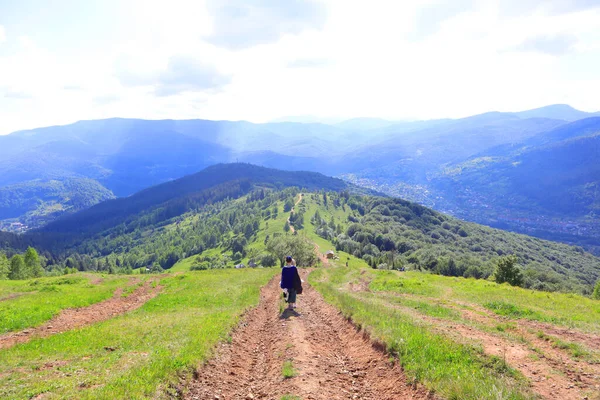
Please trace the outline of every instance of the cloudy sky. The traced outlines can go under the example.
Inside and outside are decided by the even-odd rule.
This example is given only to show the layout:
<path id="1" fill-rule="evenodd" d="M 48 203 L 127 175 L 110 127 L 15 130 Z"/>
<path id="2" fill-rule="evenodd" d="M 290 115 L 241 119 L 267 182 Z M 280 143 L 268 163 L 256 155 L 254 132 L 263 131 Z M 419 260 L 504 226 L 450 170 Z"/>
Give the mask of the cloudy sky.
<path id="1" fill-rule="evenodd" d="M 378 117 L 390 119 L 421 119 L 465 116 L 492 110 L 515 111 L 563 102 L 586 111 L 600 111 L 600 1 L 596 0 L 368 0 L 173 0 L 167 1 L 137 0 L 0 0 L 0 135 L 21 129 L 106 117 L 240 119 L 261 122 L 294 116 L 310 116 L 325 120 L 338 120 L 357 117 Z"/>

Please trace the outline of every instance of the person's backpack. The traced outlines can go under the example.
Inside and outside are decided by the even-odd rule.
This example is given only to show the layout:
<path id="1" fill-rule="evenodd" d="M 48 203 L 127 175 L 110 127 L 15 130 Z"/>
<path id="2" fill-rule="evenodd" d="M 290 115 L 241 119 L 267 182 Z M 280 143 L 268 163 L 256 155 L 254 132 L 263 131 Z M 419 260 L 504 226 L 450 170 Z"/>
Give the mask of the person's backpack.
<path id="1" fill-rule="evenodd" d="M 302 294 L 303 290 L 301 278 L 300 277 L 298 272 L 294 283 L 294 289 L 295 289 L 297 294 Z"/>

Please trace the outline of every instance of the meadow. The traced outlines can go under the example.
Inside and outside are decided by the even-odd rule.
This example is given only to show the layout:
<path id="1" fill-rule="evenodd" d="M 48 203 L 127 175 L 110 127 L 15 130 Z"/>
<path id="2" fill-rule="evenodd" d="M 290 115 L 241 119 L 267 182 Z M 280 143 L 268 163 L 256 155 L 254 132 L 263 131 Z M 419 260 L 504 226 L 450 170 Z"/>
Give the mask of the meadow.
<path id="1" fill-rule="evenodd" d="M 276 269 L 239 270 L 223 270 L 201 271 L 162 277 L 159 284 L 162 288 L 161 293 L 137 310 L 99 323 L 41 339 L 34 339 L 27 343 L 0 350 L 0 398 L 7 399 L 32 398 L 43 393 L 45 399 L 62 398 L 72 399 L 155 398 L 174 396 L 180 391 L 181 380 L 190 377 L 197 366 L 211 355 L 216 344 L 227 339 L 228 332 L 235 326 L 242 312 L 258 303 L 260 288 L 276 273 Z"/>
<path id="2" fill-rule="evenodd" d="M 119 287 L 124 287 L 130 278 L 119 276 L 84 274 L 42 278 L 18 281 L 0 280 L 0 334 L 37 326 L 49 320 L 63 309 L 83 307 L 105 300 L 113 295 L 114 291 Z"/>

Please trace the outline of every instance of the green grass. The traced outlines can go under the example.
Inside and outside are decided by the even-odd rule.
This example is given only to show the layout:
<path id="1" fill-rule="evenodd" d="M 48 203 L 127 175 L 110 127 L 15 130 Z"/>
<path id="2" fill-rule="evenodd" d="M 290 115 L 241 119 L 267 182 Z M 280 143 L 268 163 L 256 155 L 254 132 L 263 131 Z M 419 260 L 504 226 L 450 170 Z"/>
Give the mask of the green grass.
<path id="1" fill-rule="evenodd" d="M 456 320 L 460 319 L 460 314 L 455 310 L 430 302 L 421 301 L 408 298 L 389 296 L 385 296 L 379 295 L 380 298 L 384 298 L 389 304 L 397 304 L 414 309 L 420 313 L 429 316 L 443 319 Z"/>
<path id="2" fill-rule="evenodd" d="M 541 331 L 536 332 L 536 336 L 540 339 L 550 342 L 553 347 L 556 348 L 567 351 L 573 358 L 578 359 L 582 359 L 590 363 L 596 364 L 600 363 L 600 353 L 591 351 L 588 350 L 578 343 L 566 341 L 554 336 L 548 335 Z"/>
<path id="3" fill-rule="evenodd" d="M 291 360 L 286 360 L 283 365 L 282 368 L 282 375 L 284 379 L 288 379 L 296 376 L 297 374 L 295 368 L 294 370 L 293 364 Z"/>
<path id="4" fill-rule="evenodd" d="M 310 276 L 310 281 L 324 296 L 327 301 L 333 304 L 355 323 L 369 331 L 374 338 L 386 344 L 388 351 L 396 355 L 409 377 L 422 383 L 445 398 L 454 399 L 524 399 L 532 397 L 523 377 L 499 360 L 482 354 L 480 349 L 455 342 L 447 337 L 435 333 L 429 328 L 400 310 L 388 306 L 376 298 L 371 299 L 340 290 L 339 283 L 350 280 L 357 273 L 351 268 L 340 268 L 316 270 Z"/>
<path id="5" fill-rule="evenodd" d="M 270 269 L 250 270 L 217 270 L 193 272 L 161 279 L 162 293 L 137 310 L 97 324 L 42 339 L 35 339 L 27 343 L 0 351 L 0 399 L 26 399 L 45 392 L 49 398 L 86 399 L 132 399 L 166 397 L 182 376 L 188 375 L 195 367 L 209 356 L 216 343 L 227 338 L 229 332 L 236 323 L 243 310 L 258 303 L 260 289 L 277 271 Z"/>
<path id="6" fill-rule="evenodd" d="M 489 309 L 496 314 L 516 319 L 521 318 L 573 327 L 600 334 L 600 303 L 589 298 L 573 294 L 541 292 L 482 280 L 462 278 L 452 278 L 414 271 L 401 272 L 393 271 L 380 271 L 370 270 L 369 275 L 373 278 L 369 288 L 375 291 L 407 294 L 418 297 L 467 302 Z"/>
<path id="7" fill-rule="evenodd" d="M 128 286 L 124 288 L 122 293 L 121 296 L 125 298 L 129 296 L 133 293 L 139 288 L 144 285 L 144 281 L 140 281 L 140 282 Z"/>
<path id="8" fill-rule="evenodd" d="M 289 394 L 281 397 L 280 400 L 300 400 L 302 399 L 298 396 L 290 395 Z"/>
<path id="9" fill-rule="evenodd" d="M 518 307 L 513 304 L 502 301 L 495 301 L 489 302 L 483 304 L 486 308 L 492 311 L 498 315 L 514 318 L 521 318 L 540 319 L 540 316 L 530 310 L 526 308 L 522 308 Z"/>
<path id="10" fill-rule="evenodd" d="M 196 260 L 198 256 L 204 256 L 208 257 L 217 256 L 225 252 L 225 251 L 220 248 L 215 248 L 206 250 L 199 255 L 195 255 L 179 260 L 174 266 L 169 269 L 169 271 L 174 272 L 185 272 L 190 271 L 191 267 L 197 264 Z"/>
<path id="11" fill-rule="evenodd" d="M 5 298 L 15 294 L 19 296 L 0 301 L 0 334 L 32 327 L 38 326 L 49 320 L 62 310 L 68 308 L 84 307 L 110 298 L 118 287 L 125 285 L 129 278 L 123 277 L 106 276 L 101 283 L 92 285 L 91 281 L 99 278 L 99 275 L 85 274 L 76 274 L 64 276 L 34 279 L 22 281 L 0 281 L 0 298 Z"/>

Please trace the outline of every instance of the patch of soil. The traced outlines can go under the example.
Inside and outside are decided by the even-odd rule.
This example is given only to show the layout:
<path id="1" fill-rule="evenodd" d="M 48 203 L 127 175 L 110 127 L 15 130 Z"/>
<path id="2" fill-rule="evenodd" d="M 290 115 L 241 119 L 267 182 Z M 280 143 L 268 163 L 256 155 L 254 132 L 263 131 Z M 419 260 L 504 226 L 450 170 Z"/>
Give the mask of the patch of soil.
<path id="1" fill-rule="evenodd" d="M 43 325 L 35 328 L 26 329 L 19 332 L 13 332 L 0 335 L 0 349 L 7 348 L 20 343 L 24 343 L 35 337 L 45 337 L 109 319 L 121 314 L 134 310 L 140 307 L 149 300 L 155 297 L 161 291 L 161 286 L 151 287 L 153 281 L 149 280 L 126 297 L 122 297 L 123 289 L 121 288 L 117 289 L 112 298 L 83 308 L 69 309 L 62 310 L 59 314 Z"/>
<path id="2" fill-rule="evenodd" d="M 0 302 L 5 301 L 19 297 L 23 295 L 23 293 L 13 293 L 1 298 L 0 297 Z"/>
<path id="3" fill-rule="evenodd" d="M 233 334 L 231 344 L 221 344 L 215 357 L 197 371 L 197 378 L 189 383 L 185 399 L 278 399 L 287 394 L 297 396 L 302 399 L 378 399 L 425 399 L 434 397 L 428 391 L 409 382 L 398 364 L 390 362 L 389 358 L 346 320 L 309 285 L 305 284 L 304 293 L 298 297 L 298 309 L 281 312 L 279 308 L 281 304 L 278 275 L 263 288 L 259 305 L 247 313 L 240 325 Z M 295 376 L 287 379 L 282 376 L 282 366 L 287 361 L 291 361 L 296 372 Z M 308 272 L 301 271 L 304 281 Z"/>
<path id="4" fill-rule="evenodd" d="M 93 279 L 90 283 L 94 285 L 98 285 L 104 282 L 104 279 L 99 277 L 97 277 Z"/>

